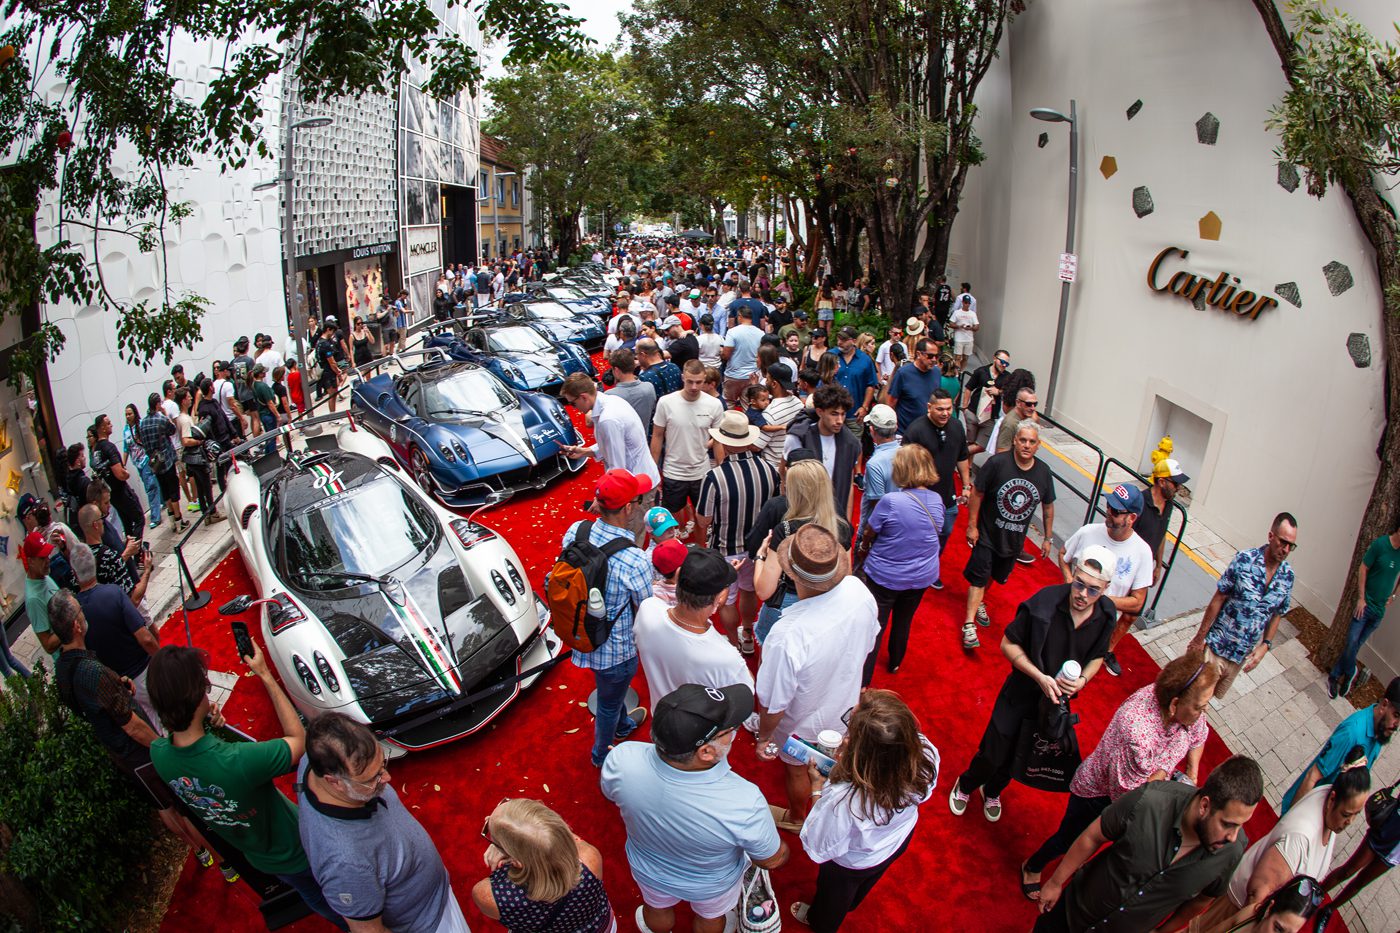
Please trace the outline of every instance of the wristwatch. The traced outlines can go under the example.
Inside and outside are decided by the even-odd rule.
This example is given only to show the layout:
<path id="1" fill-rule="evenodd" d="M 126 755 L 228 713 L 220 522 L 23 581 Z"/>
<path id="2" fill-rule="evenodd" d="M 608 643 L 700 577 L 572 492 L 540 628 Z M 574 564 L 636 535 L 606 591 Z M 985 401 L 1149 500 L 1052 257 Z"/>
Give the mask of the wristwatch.
<path id="1" fill-rule="evenodd" d="M 1273 642 L 1269 639 L 1263 639 L 1262 643 L 1266 648 L 1271 650 Z"/>

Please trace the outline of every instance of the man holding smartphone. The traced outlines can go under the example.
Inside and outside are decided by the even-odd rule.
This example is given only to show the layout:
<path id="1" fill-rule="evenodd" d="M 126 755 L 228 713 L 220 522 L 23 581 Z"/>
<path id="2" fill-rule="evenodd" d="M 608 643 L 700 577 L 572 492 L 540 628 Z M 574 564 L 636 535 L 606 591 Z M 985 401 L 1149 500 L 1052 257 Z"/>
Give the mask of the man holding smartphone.
<path id="1" fill-rule="evenodd" d="M 180 646 L 164 646 L 151 660 L 146 679 L 151 701 L 170 735 L 151 744 L 151 759 L 159 776 L 192 811 L 227 844 L 238 849 L 253 867 L 272 875 L 296 890 L 313 910 L 342 929 L 349 929 L 345 921 L 328 905 L 314 877 L 299 834 L 297 806 L 273 785 L 274 778 L 294 771 L 305 751 L 305 731 L 296 710 L 269 668 L 256 643 L 239 638 L 238 651 L 267 692 L 285 736 L 265 742 L 229 741 L 206 731 L 206 719 L 216 728 L 224 722 L 209 698 L 208 670 L 204 651 Z"/>

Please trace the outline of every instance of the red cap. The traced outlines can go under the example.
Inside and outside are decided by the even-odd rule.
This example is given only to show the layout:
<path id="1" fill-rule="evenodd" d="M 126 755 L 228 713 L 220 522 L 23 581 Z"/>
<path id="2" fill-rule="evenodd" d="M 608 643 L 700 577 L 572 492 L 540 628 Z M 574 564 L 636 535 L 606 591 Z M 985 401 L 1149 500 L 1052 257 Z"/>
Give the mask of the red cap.
<path id="1" fill-rule="evenodd" d="M 623 469 L 613 469 L 605 472 L 598 482 L 595 491 L 596 498 L 603 507 L 613 511 L 623 508 L 627 503 L 652 490 L 652 481 L 647 475 L 637 476 Z"/>
<path id="2" fill-rule="evenodd" d="M 55 549 L 49 542 L 41 531 L 36 530 L 30 533 L 24 540 L 23 549 L 26 560 L 50 557 Z"/>
<path id="3" fill-rule="evenodd" d="M 659 544 L 653 549 L 651 558 L 654 569 L 663 576 L 668 577 L 675 573 L 684 562 L 689 553 L 688 547 L 678 539 L 673 538 Z"/>

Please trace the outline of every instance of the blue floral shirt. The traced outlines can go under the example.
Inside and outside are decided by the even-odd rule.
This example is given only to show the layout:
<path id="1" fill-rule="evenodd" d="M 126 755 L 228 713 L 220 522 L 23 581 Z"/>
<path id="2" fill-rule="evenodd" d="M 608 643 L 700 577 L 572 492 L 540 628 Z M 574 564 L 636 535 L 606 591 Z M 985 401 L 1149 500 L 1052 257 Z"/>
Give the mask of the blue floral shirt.
<path id="1" fill-rule="evenodd" d="M 1239 664 L 1259 643 L 1270 619 L 1288 611 L 1294 578 L 1293 567 L 1285 560 L 1277 569 L 1272 580 L 1266 583 L 1265 547 L 1238 552 L 1218 581 L 1217 591 L 1225 596 L 1225 602 L 1206 639 L 1206 645 L 1213 653 Z"/>

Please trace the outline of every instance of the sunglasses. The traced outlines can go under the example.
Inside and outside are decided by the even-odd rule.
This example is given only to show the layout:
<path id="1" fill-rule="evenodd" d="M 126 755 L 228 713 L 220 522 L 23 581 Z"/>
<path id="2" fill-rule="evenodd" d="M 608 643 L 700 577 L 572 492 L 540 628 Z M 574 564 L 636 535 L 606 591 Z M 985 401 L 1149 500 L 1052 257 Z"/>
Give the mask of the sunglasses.
<path id="1" fill-rule="evenodd" d="M 1010 359 L 997 358 L 993 361 L 1001 366 L 1008 366 L 1010 362 Z"/>
<path id="2" fill-rule="evenodd" d="M 1098 598 L 1103 592 L 1105 587 L 1099 586 L 1090 586 L 1077 579 L 1071 581 L 1074 589 L 1084 593 L 1092 598 Z"/>
<path id="3" fill-rule="evenodd" d="M 1299 545 L 1297 542 L 1291 542 L 1283 539 L 1272 533 L 1270 533 L 1270 538 L 1290 552 L 1298 550 Z"/>
<path id="4" fill-rule="evenodd" d="M 490 814 L 488 814 L 483 823 L 481 830 L 481 836 L 490 844 L 494 846 L 508 858 L 512 858 L 507 851 L 498 843 L 492 837 L 490 831 Z M 503 804 L 510 801 L 513 798 L 505 797 L 498 803 L 497 808 Z"/>
<path id="5" fill-rule="evenodd" d="M 1015 404 L 1034 409 L 1038 408 L 1038 401 L 1033 401 L 1019 400 L 1019 398 Z"/>

